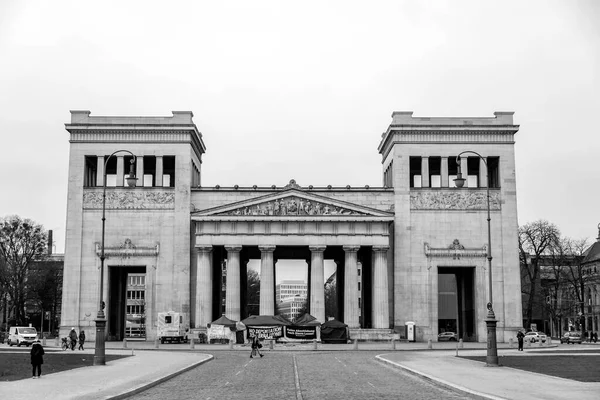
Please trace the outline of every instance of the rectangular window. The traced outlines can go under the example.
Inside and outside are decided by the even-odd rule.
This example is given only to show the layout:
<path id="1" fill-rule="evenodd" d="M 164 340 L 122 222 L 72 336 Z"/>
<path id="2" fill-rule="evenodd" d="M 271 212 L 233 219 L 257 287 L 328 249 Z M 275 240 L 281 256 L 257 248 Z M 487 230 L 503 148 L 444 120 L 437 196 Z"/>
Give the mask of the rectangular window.
<path id="1" fill-rule="evenodd" d="M 163 156 L 163 187 L 174 187 L 175 183 L 175 156 Z"/>
<path id="2" fill-rule="evenodd" d="M 457 176 L 458 168 L 456 161 L 456 156 L 451 156 L 449 157 L 448 158 L 448 167 L 449 187 L 451 188 L 456 187 L 454 180 Z"/>
<path id="3" fill-rule="evenodd" d="M 143 187 L 153 187 L 155 184 L 156 162 L 156 156 L 143 156 L 144 163 L 143 180 Z"/>
<path id="4" fill-rule="evenodd" d="M 441 157 L 429 157 L 429 165 L 430 183 L 430 187 L 435 188 L 441 188 Z"/>
<path id="5" fill-rule="evenodd" d="M 105 156 L 104 159 L 106 166 L 105 172 L 106 176 L 106 187 L 116 187 L 117 179 L 117 157 L 113 156 L 107 161 L 109 156 Z"/>
<path id="6" fill-rule="evenodd" d="M 480 186 L 479 181 L 480 161 L 480 157 L 467 157 L 467 171 L 463 171 L 464 176 L 467 180 L 467 185 L 465 186 L 472 188 L 476 188 Z"/>
<path id="7" fill-rule="evenodd" d="M 488 180 L 489 180 L 488 184 L 490 188 L 500 188 L 499 164 L 499 157 L 487 157 L 488 175 L 489 176 Z"/>
<path id="8" fill-rule="evenodd" d="M 422 187 L 421 180 L 421 157 L 409 157 L 409 167 L 410 187 L 415 188 Z"/>
<path id="9" fill-rule="evenodd" d="M 85 156 L 84 171 L 84 187 L 95 187 L 97 182 L 97 156 Z"/>

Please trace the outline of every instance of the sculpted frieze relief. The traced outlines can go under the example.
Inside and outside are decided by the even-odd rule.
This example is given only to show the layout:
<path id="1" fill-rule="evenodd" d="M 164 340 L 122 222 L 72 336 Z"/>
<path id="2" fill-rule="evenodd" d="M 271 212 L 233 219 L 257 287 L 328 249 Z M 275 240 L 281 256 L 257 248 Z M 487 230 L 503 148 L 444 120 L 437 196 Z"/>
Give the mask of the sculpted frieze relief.
<path id="1" fill-rule="evenodd" d="M 287 216 L 310 215 L 365 215 L 367 214 L 345 208 L 293 196 L 254 205 L 243 207 L 225 212 L 218 215 L 247 216 Z"/>
<path id="2" fill-rule="evenodd" d="M 441 190 L 439 191 L 415 191 L 410 193 L 410 205 L 411 209 L 436 210 L 487 210 L 487 195 L 486 190 L 471 191 L 473 190 Z M 490 210 L 501 210 L 500 193 L 496 191 L 490 192 Z"/>
<path id="3" fill-rule="evenodd" d="M 149 191 L 128 190 L 124 191 L 111 191 L 106 193 L 106 209 L 174 209 L 174 200 L 175 194 L 171 191 Z M 92 209 L 102 209 L 102 192 L 98 191 L 86 191 L 83 195 L 83 208 Z"/>

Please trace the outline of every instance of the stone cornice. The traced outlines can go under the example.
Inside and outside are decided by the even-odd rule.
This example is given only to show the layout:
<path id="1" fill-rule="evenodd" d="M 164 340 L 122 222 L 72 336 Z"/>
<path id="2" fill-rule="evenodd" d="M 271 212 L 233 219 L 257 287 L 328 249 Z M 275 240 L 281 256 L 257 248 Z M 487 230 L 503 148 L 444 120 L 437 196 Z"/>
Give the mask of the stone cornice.
<path id="1" fill-rule="evenodd" d="M 118 246 L 104 246 L 104 253 L 105 257 L 117 257 L 124 258 L 149 256 L 154 257 L 158 256 L 159 252 L 159 244 L 152 246 L 135 246 L 130 239 L 125 239 L 124 243 L 123 243 Z M 96 252 L 97 256 L 101 256 L 102 251 L 100 243 L 96 243 Z"/>
<path id="2" fill-rule="evenodd" d="M 459 240 L 455 239 L 452 244 L 447 247 L 441 248 L 432 248 L 426 241 L 424 244 L 424 251 L 427 258 L 450 258 L 456 260 L 462 258 L 487 257 L 487 245 L 485 245 L 481 248 L 466 248 L 460 244 Z"/>

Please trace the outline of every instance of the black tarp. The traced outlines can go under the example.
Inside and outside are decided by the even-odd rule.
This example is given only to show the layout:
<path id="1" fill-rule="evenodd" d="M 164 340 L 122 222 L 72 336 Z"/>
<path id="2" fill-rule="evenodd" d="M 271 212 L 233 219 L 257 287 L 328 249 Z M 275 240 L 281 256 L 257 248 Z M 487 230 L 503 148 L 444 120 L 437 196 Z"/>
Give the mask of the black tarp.
<path id="1" fill-rule="evenodd" d="M 247 328 L 247 335 L 249 339 L 256 336 L 260 339 L 276 339 L 283 336 L 283 327 L 291 324 L 289 321 L 283 317 L 279 316 L 265 315 L 259 315 L 257 316 L 250 316 L 242 321 Z"/>
<path id="2" fill-rule="evenodd" d="M 339 321 L 335 320 L 331 320 L 326 322 L 321 325 L 321 339 L 322 343 L 347 343 L 348 337 L 347 325 Z"/>

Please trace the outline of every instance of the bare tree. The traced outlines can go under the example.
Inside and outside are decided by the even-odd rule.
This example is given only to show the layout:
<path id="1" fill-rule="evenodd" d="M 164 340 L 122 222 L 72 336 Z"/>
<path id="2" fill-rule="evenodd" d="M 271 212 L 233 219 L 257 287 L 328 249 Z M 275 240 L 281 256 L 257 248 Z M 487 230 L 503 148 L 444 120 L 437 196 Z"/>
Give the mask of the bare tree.
<path id="1" fill-rule="evenodd" d="M 566 267 L 564 276 L 568 284 L 572 300 L 578 312 L 580 317 L 585 316 L 585 292 L 591 281 L 595 279 L 595 274 L 588 273 L 587 268 L 582 265 L 585 251 L 589 246 L 586 239 L 573 240 L 571 238 L 568 242 L 568 250 L 572 256 L 574 262 Z M 585 318 L 580 318 L 579 323 L 579 330 L 584 331 L 586 330 Z"/>
<path id="2" fill-rule="evenodd" d="M 527 295 L 526 321 L 526 325 L 529 326 L 533 318 L 533 309 L 536 299 L 539 295 L 537 285 L 539 285 L 540 267 L 540 260 L 543 255 L 548 253 L 549 247 L 555 244 L 559 240 L 560 234 L 559 229 L 553 224 L 545 220 L 539 220 L 519 227 L 519 250 L 522 279 L 529 284 L 522 285 L 523 294 Z"/>
<path id="3" fill-rule="evenodd" d="M 0 220 L 0 257 L 3 261 L 0 265 L 3 269 L 2 275 L 8 297 L 9 306 L 13 313 L 13 319 L 16 324 L 24 324 L 26 319 L 25 306 L 27 299 L 27 282 L 29 271 L 33 261 L 40 258 L 46 251 L 47 236 L 42 226 L 29 219 L 23 219 L 18 216 L 9 216 Z"/>
<path id="4" fill-rule="evenodd" d="M 247 280 L 246 303 L 246 313 L 248 316 L 253 315 L 259 315 L 260 289 L 260 276 L 257 271 L 252 269 L 248 269 L 247 274 Z"/>

